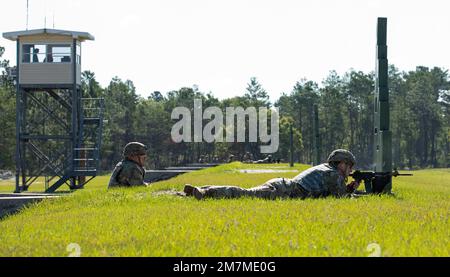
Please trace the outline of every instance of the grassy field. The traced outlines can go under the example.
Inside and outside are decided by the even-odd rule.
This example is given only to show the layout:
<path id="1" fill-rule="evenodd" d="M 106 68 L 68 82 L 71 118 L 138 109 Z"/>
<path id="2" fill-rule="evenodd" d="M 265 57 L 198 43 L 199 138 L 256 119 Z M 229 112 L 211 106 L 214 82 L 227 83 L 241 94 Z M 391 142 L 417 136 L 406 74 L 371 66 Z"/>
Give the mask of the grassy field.
<path id="1" fill-rule="evenodd" d="M 414 171 L 414 176 L 394 179 L 395 197 L 377 196 L 354 199 L 277 200 L 273 201 L 252 199 L 198 201 L 194 199 L 170 195 L 154 195 L 156 191 L 171 189 L 182 190 L 184 183 L 199 185 L 216 184 L 229 184 L 249 187 L 260 184 L 273 177 L 293 177 L 308 166 L 299 165 L 294 168 L 296 172 L 253 174 L 239 172 L 243 169 L 269 169 L 292 170 L 286 165 L 245 165 L 238 162 L 179 176 L 171 180 L 157 183 L 148 188 L 125 189 L 106 191 L 107 176 L 96 178 L 87 188 L 60 199 L 46 201 L 30 206 L 19 213 L 0 221 L 0 256 L 69 256 L 68 245 L 74 242 L 80 246 L 81 256 L 289 256 L 450 256 L 449 216 L 450 212 L 450 169 Z M 0 182 L 0 190 L 13 190 L 12 182 Z"/>

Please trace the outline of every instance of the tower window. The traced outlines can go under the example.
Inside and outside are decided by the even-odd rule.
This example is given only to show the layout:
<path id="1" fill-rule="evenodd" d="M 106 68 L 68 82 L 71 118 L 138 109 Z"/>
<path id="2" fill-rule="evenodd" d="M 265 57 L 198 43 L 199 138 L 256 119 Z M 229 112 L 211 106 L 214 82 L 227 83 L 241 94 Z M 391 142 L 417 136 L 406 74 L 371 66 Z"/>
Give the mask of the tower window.
<path id="1" fill-rule="evenodd" d="M 40 44 L 24 44 L 22 47 L 22 62 L 25 63 L 71 63 L 71 45 L 57 44 L 42 45 Z"/>

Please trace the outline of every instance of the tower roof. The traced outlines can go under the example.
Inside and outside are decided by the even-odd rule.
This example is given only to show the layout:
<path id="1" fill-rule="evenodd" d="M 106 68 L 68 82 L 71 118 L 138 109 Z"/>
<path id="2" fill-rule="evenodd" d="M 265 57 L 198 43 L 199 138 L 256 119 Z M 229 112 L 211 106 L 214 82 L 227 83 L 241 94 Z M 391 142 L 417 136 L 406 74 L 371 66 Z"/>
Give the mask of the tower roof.
<path id="1" fill-rule="evenodd" d="M 95 40 L 94 36 L 93 36 L 87 32 L 81 32 L 65 30 L 50 29 L 44 28 L 46 29 L 40 29 L 20 31 L 10 32 L 3 33 L 3 37 L 10 40 L 15 41 L 20 37 L 37 35 L 46 34 L 54 35 L 69 36 L 76 39 L 80 41 L 93 40 Z"/>

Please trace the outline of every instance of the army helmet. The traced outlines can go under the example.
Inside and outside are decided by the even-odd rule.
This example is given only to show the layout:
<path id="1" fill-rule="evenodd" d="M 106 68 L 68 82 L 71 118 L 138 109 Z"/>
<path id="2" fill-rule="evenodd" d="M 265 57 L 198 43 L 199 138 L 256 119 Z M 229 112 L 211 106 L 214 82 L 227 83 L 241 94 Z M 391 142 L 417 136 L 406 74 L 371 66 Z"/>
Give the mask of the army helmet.
<path id="1" fill-rule="evenodd" d="M 137 142 L 130 142 L 124 147 L 123 156 L 125 157 L 137 155 L 137 156 L 142 155 L 146 155 L 147 146 L 144 145 L 144 144 Z"/>
<path id="2" fill-rule="evenodd" d="M 343 161 L 347 163 L 351 163 L 354 165 L 356 164 L 356 160 L 354 156 L 350 151 L 342 149 L 337 149 L 332 152 L 328 158 L 327 162 L 329 163 L 332 162 L 339 162 Z"/>

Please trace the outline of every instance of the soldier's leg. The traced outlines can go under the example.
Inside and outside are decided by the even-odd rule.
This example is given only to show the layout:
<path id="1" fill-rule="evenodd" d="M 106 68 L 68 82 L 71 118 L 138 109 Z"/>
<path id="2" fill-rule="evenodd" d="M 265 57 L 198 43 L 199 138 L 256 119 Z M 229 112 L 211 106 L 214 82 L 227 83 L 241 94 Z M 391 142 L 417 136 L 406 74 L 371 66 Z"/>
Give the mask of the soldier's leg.
<path id="1" fill-rule="evenodd" d="M 254 188 L 249 189 L 251 195 L 255 197 L 269 199 L 282 198 L 286 198 L 291 196 L 291 190 L 290 183 L 289 179 L 281 178 L 276 178 L 268 181 L 262 185 Z"/>
<path id="2" fill-rule="evenodd" d="M 202 187 L 195 187 L 192 194 L 198 199 L 209 198 L 238 198 L 244 196 L 249 195 L 249 191 L 245 189 L 235 186 L 204 186 Z"/>
<path id="3" fill-rule="evenodd" d="M 183 190 L 186 196 L 193 196 L 193 194 L 194 186 L 190 185 L 191 184 L 186 184 Z"/>
<path id="4" fill-rule="evenodd" d="M 195 196 L 198 200 L 205 198 L 238 198 L 244 196 L 248 196 L 268 199 L 283 198 L 291 197 L 292 195 L 293 186 L 291 184 L 290 179 L 280 178 L 276 178 L 268 181 L 260 186 L 248 189 L 244 189 L 236 186 L 212 186 L 194 187 L 187 185 L 185 189 L 186 194 Z"/>

